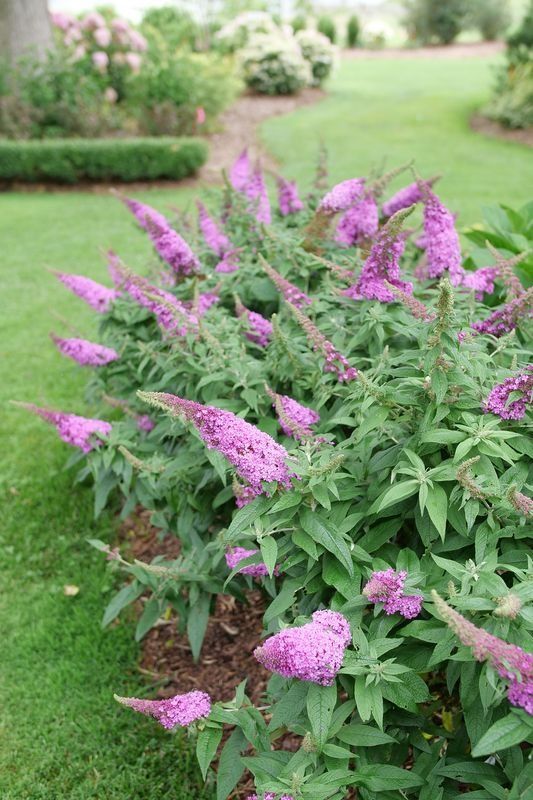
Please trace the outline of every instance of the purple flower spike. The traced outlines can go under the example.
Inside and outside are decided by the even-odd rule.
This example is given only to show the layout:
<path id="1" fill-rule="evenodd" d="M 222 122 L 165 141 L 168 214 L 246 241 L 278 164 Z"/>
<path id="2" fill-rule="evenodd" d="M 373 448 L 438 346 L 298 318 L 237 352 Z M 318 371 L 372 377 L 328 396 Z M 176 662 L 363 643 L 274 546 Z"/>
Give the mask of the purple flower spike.
<path id="1" fill-rule="evenodd" d="M 332 685 L 341 666 L 345 650 L 351 638 L 348 621 L 339 612 L 319 611 L 312 615 L 312 622 L 299 627 L 285 629 L 266 640 L 262 646 L 255 649 L 254 655 L 259 662 L 269 670 L 288 678 L 295 678 L 327 686 Z"/>
<path id="2" fill-rule="evenodd" d="M 533 287 L 522 294 L 494 311 L 483 321 L 474 322 L 471 327 L 481 334 L 489 334 L 498 338 L 515 329 L 522 318 L 533 316 L 532 304 L 533 294 Z"/>
<path id="3" fill-rule="evenodd" d="M 494 292 L 495 284 L 495 280 L 498 275 L 499 271 L 497 267 L 484 267 L 472 272 L 465 272 L 462 284 L 465 287 L 475 291 L 475 296 L 477 300 L 483 300 L 483 293 L 491 294 Z"/>
<path id="4" fill-rule="evenodd" d="M 55 272 L 56 277 L 71 291 L 76 295 L 82 299 L 95 310 L 100 313 L 106 313 L 110 308 L 112 304 L 119 294 L 115 289 L 111 289 L 100 284 L 84 276 L 59 272 Z"/>
<path id="5" fill-rule="evenodd" d="M 277 183 L 278 187 L 278 202 L 281 215 L 285 217 L 299 212 L 303 210 L 304 206 L 299 196 L 297 186 L 295 181 L 289 181 L 279 176 Z"/>
<path id="6" fill-rule="evenodd" d="M 248 550 L 241 547 L 233 547 L 228 550 L 225 555 L 226 564 L 232 571 L 242 561 L 259 553 L 257 549 Z M 238 570 L 239 573 L 249 575 L 256 577 L 263 577 L 268 576 L 268 569 L 264 563 L 258 563 L 245 566 Z M 274 575 L 279 575 L 279 567 L 275 566 Z"/>
<path id="7" fill-rule="evenodd" d="M 134 216 L 142 230 L 148 231 L 150 222 L 162 228 L 170 227 L 169 223 L 165 216 L 150 206 L 139 201 L 118 195 L 122 201 Z"/>
<path id="8" fill-rule="evenodd" d="M 320 418 L 317 412 L 307 407 L 300 404 L 289 396 L 277 394 L 266 386 L 266 391 L 273 401 L 273 406 L 276 410 L 279 422 L 282 429 L 285 434 L 296 439 L 305 439 L 314 436 L 310 426 L 317 423 Z"/>
<path id="9" fill-rule="evenodd" d="M 508 379 L 493 387 L 485 403 L 484 409 L 485 413 L 490 412 L 507 420 L 522 420 L 526 413 L 527 406 L 533 402 L 533 365 L 527 365 L 526 371 Z M 516 391 L 520 396 L 510 401 L 510 396 Z"/>
<path id="10" fill-rule="evenodd" d="M 314 352 L 320 352 L 323 356 L 325 360 L 324 372 L 331 372 L 336 374 L 339 382 L 348 382 L 357 378 L 357 370 L 349 365 L 347 360 L 321 332 L 311 320 L 299 309 L 295 306 L 289 303 L 289 305 L 297 321 L 306 334 L 308 341 L 311 345 Z"/>
<path id="11" fill-rule="evenodd" d="M 131 697 L 122 697 L 114 695 L 115 700 L 121 704 L 131 708 L 141 713 L 154 718 L 165 728 L 170 730 L 178 726 L 186 727 L 197 720 L 209 716 L 211 709 L 211 698 L 207 693 L 195 690 L 184 694 L 175 696 L 162 700 L 148 700 Z"/>
<path id="12" fill-rule="evenodd" d="M 60 352 L 64 355 L 72 359 L 82 366 L 102 366 L 118 359 L 119 355 L 114 349 L 79 338 L 62 338 L 52 335 L 52 339 Z"/>
<path id="13" fill-rule="evenodd" d="M 310 297 L 305 293 L 278 273 L 265 259 L 260 257 L 260 261 L 263 268 L 285 300 L 297 308 L 301 308 L 306 305 L 310 305 L 312 301 Z"/>
<path id="14" fill-rule="evenodd" d="M 428 274 L 430 278 L 439 277 L 448 269 L 452 285 L 456 286 L 462 283 L 464 272 L 461 263 L 461 253 L 459 239 L 455 226 L 453 214 L 444 206 L 437 195 L 428 190 L 425 194 L 424 221 L 424 231 L 426 238 L 426 251 L 428 262 Z"/>
<path id="15" fill-rule="evenodd" d="M 432 178 L 419 184 L 419 182 L 414 182 L 402 188 L 387 201 L 383 204 L 382 209 L 384 216 L 389 217 L 399 211 L 421 202 L 424 198 L 424 191 L 423 187 L 430 188 L 435 182 L 437 178 Z"/>
<path id="16" fill-rule="evenodd" d="M 340 244 L 349 247 L 355 246 L 373 238 L 377 234 L 379 223 L 379 212 L 374 197 L 369 193 L 362 198 L 357 204 L 349 208 L 343 215 L 339 221 L 335 236 L 335 240 Z"/>
<path id="17" fill-rule="evenodd" d="M 221 260 L 229 252 L 234 249 L 229 239 L 216 223 L 210 216 L 206 208 L 201 202 L 197 201 L 197 206 L 199 214 L 199 226 L 206 244 Z"/>
<path id="18" fill-rule="evenodd" d="M 371 603 L 383 603 L 385 613 L 389 615 L 398 613 L 408 619 L 412 619 L 419 615 L 422 609 L 423 597 L 419 595 L 406 595 L 403 590 L 407 572 L 403 571 L 397 572 L 390 568 L 386 570 L 374 572 L 362 592 Z"/>
<path id="19" fill-rule="evenodd" d="M 70 413 L 56 412 L 30 404 L 22 403 L 18 405 L 34 413 L 55 426 L 59 436 L 66 443 L 79 448 L 85 453 L 90 452 L 98 443 L 98 436 L 107 437 L 111 432 L 112 428 L 111 424 L 103 420 L 87 418 Z"/>
<path id="20" fill-rule="evenodd" d="M 334 214 L 347 209 L 360 199 L 364 189 L 365 181 L 363 178 L 356 178 L 343 181 L 333 187 L 324 197 L 319 205 L 319 210 L 329 214 Z"/>
<path id="21" fill-rule="evenodd" d="M 188 276 L 198 271 L 200 267 L 199 261 L 187 243 L 178 233 L 168 226 L 162 226 L 147 217 L 147 228 L 153 244 L 160 258 L 167 263 L 177 275 Z"/>
<path id="22" fill-rule="evenodd" d="M 136 415 L 136 420 L 139 430 L 149 433 L 155 426 L 155 424 L 148 414 Z"/>
<path id="23" fill-rule="evenodd" d="M 249 795 L 245 800 L 277 800 L 276 793 L 268 792 L 264 794 L 263 798 L 259 798 L 257 794 Z M 293 796 L 285 795 L 279 796 L 279 800 L 294 800 Z"/>
<path id="24" fill-rule="evenodd" d="M 261 347 L 267 347 L 271 338 L 273 330 L 272 323 L 260 314 L 247 309 L 237 297 L 236 300 L 236 312 L 240 319 L 245 319 L 250 329 L 246 334 L 247 339 Z"/>
<path id="25" fill-rule="evenodd" d="M 233 250 L 225 254 L 216 266 L 214 271 L 217 273 L 233 273 L 239 269 L 239 258 L 237 250 Z"/>
<path id="26" fill-rule="evenodd" d="M 238 475 L 248 483 L 256 496 L 264 493 L 262 482 L 271 482 L 275 481 L 285 488 L 291 488 L 291 478 L 286 463 L 288 452 L 266 433 L 232 413 L 212 406 L 207 406 L 166 393 L 148 392 L 138 392 L 139 397 L 147 402 L 168 412 L 173 416 L 182 416 L 195 426 L 208 449 L 214 449 L 221 453 L 234 467 Z"/>
<path id="27" fill-rule="evenodd" d="M 254 214 L 258 222 L 264 224 L 271 224 L 271 214 L 270 203 L 262 170 L 258 166 L 252 174 L 251 177 L 244 190 L 246 195 L 251 200 L 250 213 Z"/>
<path id="28" fill-rule="evenodd" d="M 229 176 L 230 183 L 237 192 L 244 192 L 248 185 L 250 178 L 250 163 L 248 155 L 247 148 L 245 148 L 232 165 Z"/>

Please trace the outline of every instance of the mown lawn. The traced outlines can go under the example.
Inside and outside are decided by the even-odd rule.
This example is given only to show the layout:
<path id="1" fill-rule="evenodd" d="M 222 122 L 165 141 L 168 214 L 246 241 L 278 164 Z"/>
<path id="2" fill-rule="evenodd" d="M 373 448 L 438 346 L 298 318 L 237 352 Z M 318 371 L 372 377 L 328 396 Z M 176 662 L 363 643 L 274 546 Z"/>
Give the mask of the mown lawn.
<path id="1" fill-rule="evenodd" d="M 72 475 L 62 469 L 68 450 L 43 422 L 7 404 L 9 399 L 32 401 L 80 413 L 90 413 L 83 400 L 84 371 L 57 355 L 47 336 L 51 329 L 68 336 L 70 328 L 53 314 L 63 317 L 83 336 L 95 335 L 94 314 L 45 271 L 46 266 L 83 274 L 108 282 L 100 248 L 114 247 L 132 267 L 142 268 L 151 250 L 121 205 L 110 196 L 72 192 L 1 195 L 0 204 L 1 267 L 0 370 L 2 459 L 0 463 L 0 488 L 2 500 L 0 611 L 3 638 L 0 677 L 0 797 L 4 800 L 147 800 L 200 800 L 210 795 L 200 787 L 190 750 L 180 735 L 170 736 L 152 723 L 116 706 L 111 695 L 135 690 L 144 681 L 136 670 L 137 649 L 128 622 L 102 633 L 98 622 L 112 588 L 102 558 L 85 543 L 86 537 L 112 538 L 114 525 L 110 515 L 94 524 L 90 488 L 72 486 Z M 320 136 L 330 147 L 332 180 L 362 174 L 385 158 L 388 167 L 416 156 L 418 169 L 425 174 L 442 172 L 441 194 L 467 224 L 479 219 L 481 205 L 501 201 L 518 206 L 527 199 L 533 177 L 533 164 L 528 151 L 519 146 L 482 138 L 469 131 L 467 121 L 471 110 L 488 95 L 491 75 L 486 61 L 404 61 L 345 62 L 331 83 L 331 96 L 320 104 L 266 123 L 263 130 L 266 143 L 282 161 L 288 173 L 307 185 Z M 154 190 L 138 195 L 163 211 L 191 200 L 191 190 Z M 81 589 L 76 597 L 63 596 L 64 584 L 75 584 Z"/>
<path id="2" fill-rule="evenodd" d="M 525 146 L 480 135 L 470 130 L 468 121 L 473 112 L 488 101 L 494 77 L 494 62 L 485 58 L 453 59 L 412 58 L 399 59 L 344 60 L 328 85 L 328 95 L 324 101 L 301 109 L 287 117 L 272 118 L 261 127 L 264 141 L 289 176 L 308 186 L 310 175 L 309 165 L 315 163 L 317 144 L 322 138 L 329 151 L 331 180 L 368 174 L 370 169 L 383 166 L 387 169 L 415 160 L 415 166 L 423 176 L 442 174 L 437 191 L 459 216 L 458 224 L 472 224 L 479 220 L 482 206 L 500 202 L 518 207 L 531 198 L 533 179 L 533 160 L 530 149 Z M 393 186 L 399 186 L 404 178 L 399 178 Z"/>

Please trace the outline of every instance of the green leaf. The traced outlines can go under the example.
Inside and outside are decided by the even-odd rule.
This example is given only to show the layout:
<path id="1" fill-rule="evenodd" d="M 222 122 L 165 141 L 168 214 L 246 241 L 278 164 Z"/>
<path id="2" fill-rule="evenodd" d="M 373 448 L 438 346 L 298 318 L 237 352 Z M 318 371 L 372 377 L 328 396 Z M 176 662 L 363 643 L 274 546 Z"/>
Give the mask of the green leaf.
<path id="1" fill-rule="evenodd" d="M 432 522 L 437 529 L 442 540 L 444 540 L 446 528 L 448 499 L 445 490 L 436 483 L 429 490 L 426 502 L 426 509 Z"/>
<path id="2" fill-rule="evenodd" d="M 254 521 L 266 512 L 271 502 L 270 498 L 262 497 L 258 497 L 253 502 L 246 505 L 237 511 L 233 518 L 231 523 L 227 531 L 227 535 L 228 539 L 236 539 L 241 532 L 252 525 Z"/>
<path id="3" fill-rule="evenodd" d="M 278 553 L 278 546 L 274 536 L 264 536 L 260 542 L 260 548 L 263 560 L 268 570 L 269 576 L 272 577 L 276 565 L 276 561 Z"/>
<path id="4" fill-rule="evenodd" d="M 341 728 L 336 736 L 343 742 L 354 746 L 367 747 L 377 746 L 398 741 L 389 735 L 370 725 L 366 725 L 357 723 L 352 723 Z"/>
<path id="5" fill-rule="evenodd" d="M 370 765 L 363 765 L 358 768 L 357 773 L 358 781 L 371 791 L 394 791 L 423 786 L 426 780 L 412 771 L 408 771 L 397 767 L 386 764 L 372 764 Z"/>
<path id="6" fill-rule="evenodd" d="M 513 711 L 506 716 L 494 723 L 475 746 L 472 751 L 472 757 L 477 757 L 489 755 L 493 753 L 521 743 L 523 741 L 533 741 L 533 722 L 529 722 L 518 714 Z"/>
<path id="7" fill-rule="evenodd" d="M 216 753 L 222 737 L 222 727 L 207 727 L 198 734 L 196 753 L 203 779 L 206 779 L 208 769 Z"/>
<path id="8" fill-rule="evenodd" d="M 208 622 L 211 595 L 206 593 L 202 593 L 195 604 L 189 610 L 187 622 L 187 633 L 194 661 L 197 662 L 199 658 Z"/>
<path id="9" fill-rule="evenodd" d="M 121 589 L 113 598 L 105 610 L 102 621 L 102 627 L 109 625 L 119 614 L 124 608 L 136 600 L 142 594 L 144 587 L 135 580 Z"/>
<path id="10" fill-rule="evenodd" d="M 305 508 L 300 514 L 300 520 L 303 530 L 316 542 L 320 544 L 327 550 L 333 554 L 346 569 L 351 577 L 354 571 L 351 554 L 346 542 L 333 526 L 321 516 L 309 508 Z"/>
<path id="11" fill-rule="evenodd" d="M 336 685 L 330 686 L 321 686 L 317 684 L 311 684 L 309 688 L 307 699 L 307 711 L 315 741 L 319 749 L 323 747 L 327 740 L 330 726 L 337 697 L 337 689 Z"/>
<path id="12" fill-rule="evenodd" d="M 369 510 L 369 513 L 378 513 L 418 492 L 420 483 L 416 480 L 409 480 L 395 484 L 389 488 L 374 502 Z"/>
<path id="13" fill-rule="evenodd" d="M 244 770 L 244 765 L 241 758 L 241 753 L 246 746 L 246 740 L 244 735 L 240 728 L 235 728 L 226 743 L 221 753 L 217 774 L 216 800 L 226 800 L 229 796 L 237 784 Z"/>
<path id="14" fill-rule="evenodd" d="M 135 640 L 140 641 L 148 631 L 152 628 L 159 618 L 161 611 L 161 604 L 160 599 L 153 595 L 146 603 L 141 616 L 138 621 L 135 632 Z"/>

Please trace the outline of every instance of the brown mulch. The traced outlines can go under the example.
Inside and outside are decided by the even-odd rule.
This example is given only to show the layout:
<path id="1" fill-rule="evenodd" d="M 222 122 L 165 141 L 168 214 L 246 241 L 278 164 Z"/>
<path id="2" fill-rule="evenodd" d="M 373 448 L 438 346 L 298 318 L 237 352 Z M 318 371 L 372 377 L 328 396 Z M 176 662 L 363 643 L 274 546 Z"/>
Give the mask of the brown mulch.
<path id="1" fill-rule="evenodd" d="M 487 57 L 500 54 L 505 50 L 505 42 L 499 41 L 495 42 L 459 43 L 448 45 L 439 45 L 420 47 L 402 47 L 374 49 L 357 48 L 343 51 L 343 57 L 354 59 L 383 59 L 414 58 L 418 59 L 437 58 L 460 58 Z"/>
<path id="2" fill-rule="evenodd" d="M 533 147 L 533 126 L 526 129 L 510 129 L 505 127 L 496 121 L 487 118 L 480 114 L 475 114 L 470 121 L 471 128 L 476 132 L 484 135 L 518 143 L 529 147 Z"/>
<path id="3" fill-rule="evenodd" d="M 245 94 L 239 97 L 234 104 L 221 114 L 219 120 L 221 130 L 205 137 L 209 147 L 208 161 L 200 170 L 198 174 L 180 181 L 170 180 L 139 181 L 125 184 L 119 181 L 101 182 L 82 181 L 72 185 L 45 183 L 30 184 L 18 182 L 0 183 L 0 191 L 11 190 L 22 192 L 74 192 L 84 191 L 97 194 L 108 194 L 111 189 L 118 188 L 134 192 L 152 188 L 174 188 L 193 187 L 200 183 L 213 183 L 220 182 L 222 169 L 228 167 L 245 147 L 248 147 L 251 155 L 260 158 L 265 169 L 275 169 L 277 165 L 260 142 L 257 127 L 268 118 L 290 113 L 298 108 L 317 102 L 326 95 L 321 89 L 309 88 L 294 96 L 268 96 Z"/>

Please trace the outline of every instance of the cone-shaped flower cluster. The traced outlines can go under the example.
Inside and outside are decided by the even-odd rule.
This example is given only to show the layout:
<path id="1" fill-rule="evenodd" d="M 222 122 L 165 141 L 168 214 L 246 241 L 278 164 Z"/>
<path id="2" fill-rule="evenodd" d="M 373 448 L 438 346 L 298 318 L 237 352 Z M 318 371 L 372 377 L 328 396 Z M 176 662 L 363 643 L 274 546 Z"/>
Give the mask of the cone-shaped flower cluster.
<path id="1" fill-rule="evenodd" d="M 86 454 L 98 445 L 98 436 L 106 437 L 111 433 L 112 425 L 104 420 L 87 418 L 70 413 L 56 412 L 27 403 L 20 403 L 21 406 L 31 411 L 55 426 L 60 437 L 64 442 L 80 449 Z"/>
<path id="2" fill-rule="evenodd" d="M 206 244 L 221 260 L 226 254 L 234 249 L 229 239 L 209 214 L 205 206 L 198 200 L 197 205 L 199 216 L 199 226 Z"/>
<path id="3" fill-rule="evenodd" d="M 276 481 L 286 488 L 291 488 L 291 480 L 286 463 L 288 452 L 266 433 L 232 413 L 212 406 L 207 406 L 166 393 L 146 392 L 138 392 L 139 397 L 147 402 L 168 412 L 174 416 L 182 416 L 195 425 L 202 439 L 209 449 L 215 449 L 227 458 L 236 470 L 237 474 L 249 484 L 255 495 L 264 493 L 262 483 Z"/>
<path id="4" fill-rule="evenodd" d="M 142 414 L 140 415 L 136 415 L 136 420 L 139 430 L 146 432 L 150 432 L 155 426 L 155 424 L 148 414 Z"/>
<path id="5" fill-rule="evenodd" d="M 201 293 L 193 300 L 184 302 L 183 306 L 193 313 L 194 316 L 203 317 L 212 306 L 218 303 L 220 299 L 219 295 L 214 292 L 204 292 L 206 293 Z"/>
<path id="6" fill-rule="evenodd" d="M 257 794 L 249 795 L 245 800 L 295 800 L 292 796 L 287 795 L 283 795 L 279 796 L 272 792 L 268 792 L 264 794 L 263 798 L 259 798 Z"/>
<path id="7" fill-rule="evenodd" d="M 327 339 L 310 319 L 306 316 L 295 305 L 288 303 L 296 319 L 306 334 L 308 340 L 311 345 L 314 352 L 321 352 L 325 360 L 324 370 L 336 374 L 340 382 L 347 382 L 357 378 L 357 370 L 350 366 L 346 358 L 336 350 L 333 344 Z"/>
<path id="8" fill-rule="evenodd" d="M 55 272 L 56 277 L 71 291 L 87 303 L 95 310 L 100 313 L 106 313 L 118 295 L 118 291 L 109 288 L 84 276 L 59 272 Z"/>
<path id="9" fill-rule="evenodd" d="M 165 216 L 149 205 L 136 200 L 125 197 L 120 198 L 134 216 L 141 228 L 148 232 L 150 222 L 162 228 L 170 227 L 169 223 Z"/>
<path id="10" fill-rule="evenodd" d="M 161 259 L 167 263 L 176 275 L 188 276 L 198 271 L 200 267 L 199 261 L 185 240 L 175 231 L 171 227 L 162 225 L 148 217 L 147 220 L 147 229 L 155 249 Z"/>
<path id="11" fill-rule="evenodd" d="M 389 217 L 401 210 L 409 207 L 420 202 L 424 199 L 424 186 L 429 188 L 436 182 L 436 177 L 423 182 L 422 185 L 416 181 L 402 188 L 387 201 L 383 204 L 382 209 L 384 216 Z"/>
<path id="12" fill-rule="evenodd" d="M 249 329 L 246 333 L 247 339 L 261 347 L 266 347 L 269 343 L 273 331 L 273 327 L 271 322 L 260 314 L 249 310 L 242 303 L 239 298 L 236 298 L 236 311 L 239 318 L 246 320 Z"/>
<path id="13" fill-rule="evenodd" d="M 472 328 L 481 334 L 489 334 L 497 338 L 515 329 L 522 317 L 533 317 L 532 301 L 533 299 L 533 287 L 522 294 L 491 313 L 485 320 L 472 323 Z"/>
<path id="14" fill-rule="evenodd" d="M 400 259 L 405 247 L 405 238 L 400 229 L 401 223 L 409 211 L 401 210 L 395 215 L 381 228 L 365 262 L 360 276 L 356 284 L 343 292 L 344 295 L 354 299 L 371 299 L 383 302 L 391 302 L 395 299 L 395 295 L 387 285 L 388 283 L 405 293 L 412 293 L 412 284 L 400 280 Z"/>
<path id="15" fill-rule="evenodd" d="M 262 646 L 255 649 L 254 655 L 261 664 L 269 670 L 288 678 L 295 678 L 323 685 L 332 685 L 336 675 L 342 664 L 345 650 L 351 639 L 349 623 L 341 613 L 332 611 L 317 611 L 312 616 L 312 622 L 299 627 L 285 629 L 266 640 Z"/>
<path id="16" fill-rule="evenodd" d="M 232 165 L 229 176 L 230 183 L 236 191 L 241 192 L 245 191 L 250 179 L 250 173 L 251 169 L 247 149 L 245 148 Z"/>
<path id="17" fill-rule="evenodd" d="M 329 214 L 334 214 L 347 209 L 359 200 L 364 190 L 365 182 L 364 178 L 354 178 L 345 180 L 337 184 L 324 196 L 319 205 L 319 210 Z"/>
<path id="18" fill-rule="evenodd" d="M 527 407 L 533 400 L 533 365 L 529 365 L 524 372 L 512 377 L 493 387 L 485 403 L 484 411 L 493 413 L 507 420 L 519 420 L 524 418 Z M 510 400 L 510 396 L 516 392 L 520 394 L 517 398 Z"/>
<path id="19" fill-rule="evenodd" d="M 483 293 L 491 294 L 494 292 L 495 284 L 495 280 L 498 275 L 498 268 L 494 267 L 484 267 L 472 272 L 465 272 L 463 278 L 462 285 L 467 288 L 475 291 L 475 296 L 477 300 L 483 300 Z"/>
<path id="20" fill-rule="evenodd" d="M 256 555 L 260 551 L 256 549 L 247 550 L 241 547 L 232 547 L 226 552 L 225 556 L 226 564 L 231 570 L 235 569 L 241 561 Z M 263 577 L 268 575 L 268 569 L 264 563 L 246 565 L 237 571 L 240 573 L 257 577 Z M 279 573 L 279 567 L 276 566 L 274 572 L 277 576 Z"/>
<path id="21" fill-rule="evenodd" d="M 422 607 L 423 599 L 422 595 L 405 595 L 404 590 L 404 585 L 407 575 L 405 571 L 396 572 L 391 568 L 386 570 L 374 572 L 362 592 L 372 603 L 383 603 L 383 609 L 387 615 L 398 613 L 408 619 L 412 619 L 419 615 Z"/>
<path id="22" fill-rule="evenodd" d="M 63 338 L 52 335 L 52 339 L 60 352 L 64 355 L 72 359 L 82 366 L 102 366 L 118 359 L 119 355 L 114 349 L 79 338 Z"/>
<path id="23" fill-rule="evenodd" d="M 307 407 L 302 405 L 287 395 L 283 395 L 273 392 L 270 388 L 266 387 L 267 392 L 273 401 L 273 406 L 276 411 L 281 428 L 286 435 L 299 439 L 305 439 L 314 436 L 310 426 L 317 423 L 320 418 L 317 412 Z"/>
<path id="24" fill-rule="evenodd" d="M 355 246 L 373 238 L 377 232 L 379 224 L 379 212 L 374 198 L 371 193 L 367 193 L 357 204 L 349 208 L 343 215 L 339 221 L 334 239 L 340 244 L 350 247 Z"/>
<path id="25" fill-rule="evenodd" d="M 297 186 L 295 181 L 288 181 L 280 176 L 277 181 L 278 193 L 278 202 L 281 215 L 285 217 L 299 212 L 303 210 L 304 206 L 299 196 Z"/>
<path id="26" fill-rule="evenodd" d="M 495 669 L 502 678 L 509 682 L 508 693 L 508 698 L 511 704 L 524 708 L 529 714 L 533 714 L 533 654 L 527 653 L 518 646 L 510 644 L 489 633 L 473 624 L 445 602 L 436 591 L 432 591 L 433 600 L 440 615 L 457 636 L 463 645 L 471 647 L 475 658 L 479 661 L 488 661 Z"/>
<path id="27" fill-rule="evenodd" d="M 184 694 L 175 696 L 162 700 L 147 700 L 139 698 L 114 696 L 119 703 L 146 715 L 154 718 L 165 728 L 170 730 L 178 726 L 186 727 L 195 721 L 208 716 L 211 710 L 211 698 L 207 693 L 195 690 Z"/>
<path id="28" fill-rule="evenodd" d="M 459 239 L 455 227 L 453 214 L 444 206 L 436 194 L 426 189 L 425 193 L 424 222 L 424 231 L 426 238 L 426 251 L 428 263 L 428 277 L 433 278 L 439 277 L 448 269 L 451 283 L 456 286 L 462 282 L 464 273 L 461 263 L 461 253 Z"/>
<path id="29" fill-rule="evenodd" d="M 244 191 L 244 192 L 251 202 L 250 208 L 250 212 L 254 214 L 258 222 L 264 224 L 271 224 L 271 208 L 263 173 L 259 165 L 251 175 Z"/>
<path id="30" fill-rule="evenodd" d="M 273 282 L 278 290 L 287 302 L 298 308 L 311 304 L 312 301 L 310 297 L 295 286 L 277 272 L 264 258 L 260 258 L 261 265 L 267 274 Z"/>

